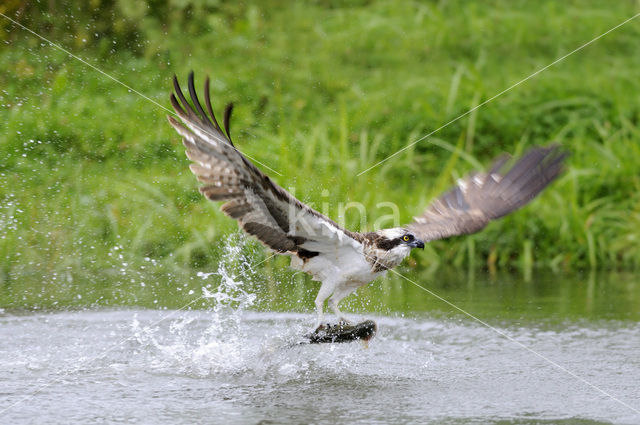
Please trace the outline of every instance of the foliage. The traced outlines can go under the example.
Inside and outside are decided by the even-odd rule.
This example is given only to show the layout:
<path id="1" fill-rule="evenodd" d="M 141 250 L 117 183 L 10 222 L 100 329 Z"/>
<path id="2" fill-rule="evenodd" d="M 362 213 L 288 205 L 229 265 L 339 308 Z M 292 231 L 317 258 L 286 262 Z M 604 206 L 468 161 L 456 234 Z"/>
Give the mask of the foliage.
<path id="1" fill-rule="evenodd" d="M 6 2 L 0 10 L 167 108 L 173 73 L 183 80 L 192 68 L 199 84 L 211 74 L 214 105 L 221 109 L 229 100 L 237 103 L 232 129 L 240 149 L 282 175 L 267 171 L 285 188 L 293 187 L 302 201 L 335 205 L 340 201 L 361 201 L 367 208 L 369 224 L 377 218 L 379 202 L 396 202 L 407 220 L 464 173 L 504 151 L 519 155 L 531 145 L 560 141 L 572 154 L 566 174 L 531 205 L 474 236 L 433 243 L 412 262 L 433 271 L 441 265 L 529 271 L 534 267 L 554 270 L 633 269 L 640 267 L 640 136 L 638 23 L 627 24 L 361 176 L 357 174 L 637 13 L 636 2 L 581 1 L 399 2 L 370 1 L 238 2 L 183 0 L 128 2 L 121 0 L 94 0 L 87 2 Z M 54 282 L 97 276 L 113 284 L 123 261 L 147 278 L 143 270 L 177 275 L 216 268 L 220 245 L 236 227 L 198 194 L 177 136 L 164 120 L 163 109 L 0 17 L 3 47 L 0 53 L 0 120 L 3 130 L 0 134 L 0 281 L 6 287 L 31 275 Z M 357 229 L 361 220 L 354 214 L 345 215 L 346 225 Z"/>

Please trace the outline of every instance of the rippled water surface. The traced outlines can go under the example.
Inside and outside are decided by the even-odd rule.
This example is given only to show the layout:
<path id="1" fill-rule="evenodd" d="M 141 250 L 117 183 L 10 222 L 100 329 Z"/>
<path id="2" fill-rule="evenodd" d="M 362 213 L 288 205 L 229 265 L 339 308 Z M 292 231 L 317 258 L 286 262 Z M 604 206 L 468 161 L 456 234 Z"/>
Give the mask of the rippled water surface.
<path id="1" fill-rule="evenodd" d="M 435 278 L 411 275 L 423 288 L 392 278 L 368 285 L 345 303 L 357 319 L 374 318 L 380 331 L 367 347 L 362 343 L 310 345 L 300 343 L 314 320 L 309 310 L 318 285 L 307 280 L 281 279 L 266 287 L 264 275 L 249 266 L 237 243 L 229 245 L 216 273 L 199 273 L 187 281 L 141 285 L 133 278 L 127 288 L 113 284 L 102 289 L 129 293 L 155 298 L 145 303 L 158 309 L 134 307 L 107 308 L 97 305 L 79 310 L 38 312 L 37 305 L 0 309 L 0 424 L 132 423 L 149 424 L 363 423 L 466 423 L 545 424 L 640 423 L 640 287 L 632 275 L 565 279 L 554 276 L 532 280 L 467 275 L 455 277 L 440 274 Z M 60 288 L 85 300 L 96 291 L 87 281 Z M 172 303 L 172 294 L 156 295 L 163 286 L 183 296 L 173 303 L 184 309 L 163 308 Z M 31 286 L 13 287 L 13 294 L 39 288 L 34 281 Z M 273 312 L 299 309 L 309 313 Z M 446 304 L 434 293 L 453 303 Z"/>
<path id="2" fill-rule="evenodd" d="M 216 311 L 107 310 L 19 315 L 4 314 L 0 319 L 0 395 L 2 423 L 322 423 L 640 423 L 640 415 L 631 409 L 640 407 L 640 325 L 632 322 L 608 321 L 529 325 L 503 324 L 496 329 L 538 353 L 540 357 L 484 326 L 470 320 L 435 318 L 425 314 L 407 318 L 377 317 L 379 334 L 366 348 L 362 343 L 313 345 L 297 345 L 310 322 L 307 314 L 236 312 L 224 309 Z M 632 407 L 623 405 L 544 360 L 542 355 Z"/>

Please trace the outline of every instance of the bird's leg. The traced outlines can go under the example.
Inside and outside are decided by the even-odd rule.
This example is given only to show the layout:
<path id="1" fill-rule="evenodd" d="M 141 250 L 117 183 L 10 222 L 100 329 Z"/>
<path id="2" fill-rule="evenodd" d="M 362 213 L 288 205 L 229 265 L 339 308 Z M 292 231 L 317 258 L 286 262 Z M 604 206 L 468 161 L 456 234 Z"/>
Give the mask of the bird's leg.
<path id="1" fill-rule="evenodd" d="M 329 307 L 330 307 L 339 319 L 339 321 L 349 324 L 353 323 L 346 315 L 339 310 L 338 304 L 343 298 L 347 296 L 355 290 L 355 288 L 342 285 L 336 289 L 331 297 L 328 302 Z"/>
<path id="2" fill-rule="evenodd" d="M 334 284 L 329 282 L 323 282 L 315 300 L 317 319 L 314 329 L 316 331 L 320 329 L 323 325 L 324 317 L 323 308 L 324 302 L 332 293 L 334 288 Z"/>

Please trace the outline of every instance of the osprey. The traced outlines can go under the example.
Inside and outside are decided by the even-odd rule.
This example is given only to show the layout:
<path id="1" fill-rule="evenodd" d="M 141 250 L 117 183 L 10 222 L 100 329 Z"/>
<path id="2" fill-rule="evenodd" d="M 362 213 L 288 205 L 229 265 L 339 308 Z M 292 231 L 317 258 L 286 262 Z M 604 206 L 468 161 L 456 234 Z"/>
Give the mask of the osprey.
<path id="1" fill-rule="evenodd" d="M 238 222 L 242 229 L 276 252 L 291 257 L 291 267 L 308 273 L 321 284 L 315 303 L 317 315 L 316 327 L 321 328 L 324 319 L 323 308 L 325 300 L 339 319 L 348 322 L 338 306 L 342 299 L 360 287 L 374 280 L 400 264 L 413 248 L 423 248 L 426 242 L 479 231 L 491 221 L 504 216 L 529 202 L 560 174 L 566 154 L 557 145 L 533 148 L 505 171 L 508 156 L 499 157 L 488 172 L 476 172 L 458 181 L 457 185 L 433 201 L 423 213 L 406 226 L 362 233 L 350 231 L 301 202 L 273 181 L 236 149 L 231 139 L 229 128 L 232 105 L 226 106 L 222 130 L 212 110 L 209 92 L 209 78 L 204 83 L 205 110 L 197 97 L 192 71 L 188 80 L 188 90 L 194 106 L 189 105 L 174 75 L 175 94 L 171 94 L 171 104 L 182 123 L 168 115 L 169 122 L 183 138 L 187 156 L 192 162 L 190 169 L 204 185 L 200 187 L 200 192 L 212 201 L 225 201 L 220 210 Z"/>

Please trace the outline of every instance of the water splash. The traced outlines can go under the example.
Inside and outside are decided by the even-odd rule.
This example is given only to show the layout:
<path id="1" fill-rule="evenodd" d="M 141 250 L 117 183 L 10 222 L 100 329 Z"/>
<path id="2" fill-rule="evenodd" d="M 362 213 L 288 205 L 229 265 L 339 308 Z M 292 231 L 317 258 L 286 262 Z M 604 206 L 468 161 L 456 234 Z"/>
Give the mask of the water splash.
<path id="1" fill-rule="evenodd" d="M 245 254 L 247 244 L 246 239 L 239 234 L 232 234 L 225 243 L 217 270 L 211 273 L 198 272 L 197 276 L 203 280 L 202 297 L 210 302 L 209 310 L 196 313 L 196 317 L 192 314 L 183 314 L 170 322 L 169 326 L 144 327 L 136 320 L 131 324 L 137 340 L 143 347 L 151 349 L 153 358 L 151 362 L 152 366 L 162 370 L 167 368 L 200 376 L 206 376 L 215 373 L 236 372 L 241 371 L 259 354 L 257 349 L 248 345 L 247 342 L 255 331 L 243 318 L 247 310 L 254 305 L 256 295 L 247 291 L 247 287 L 261 277 Z"/>
<path id="2" fill-rule="evenodd" d="M 236 333 L 241 331 L 241 319 L 242 313 L 252 306 L 256 299 L 256 295 L 245 290 L 247 285 L 260 277 L 242 251 L 246 245 L 246 239 L 236 232 L 227 240 L 223 249 L 223 253 L 216 272 L 210 273 L 197 272 L 197 276 L 206 281 L 212 277 L 219 280 L 215 291 L 210 291 L 206 285 L 202 287 L 203 297 L 212 301 L 210 313 L 212 317 L 211 334 Z"/>

